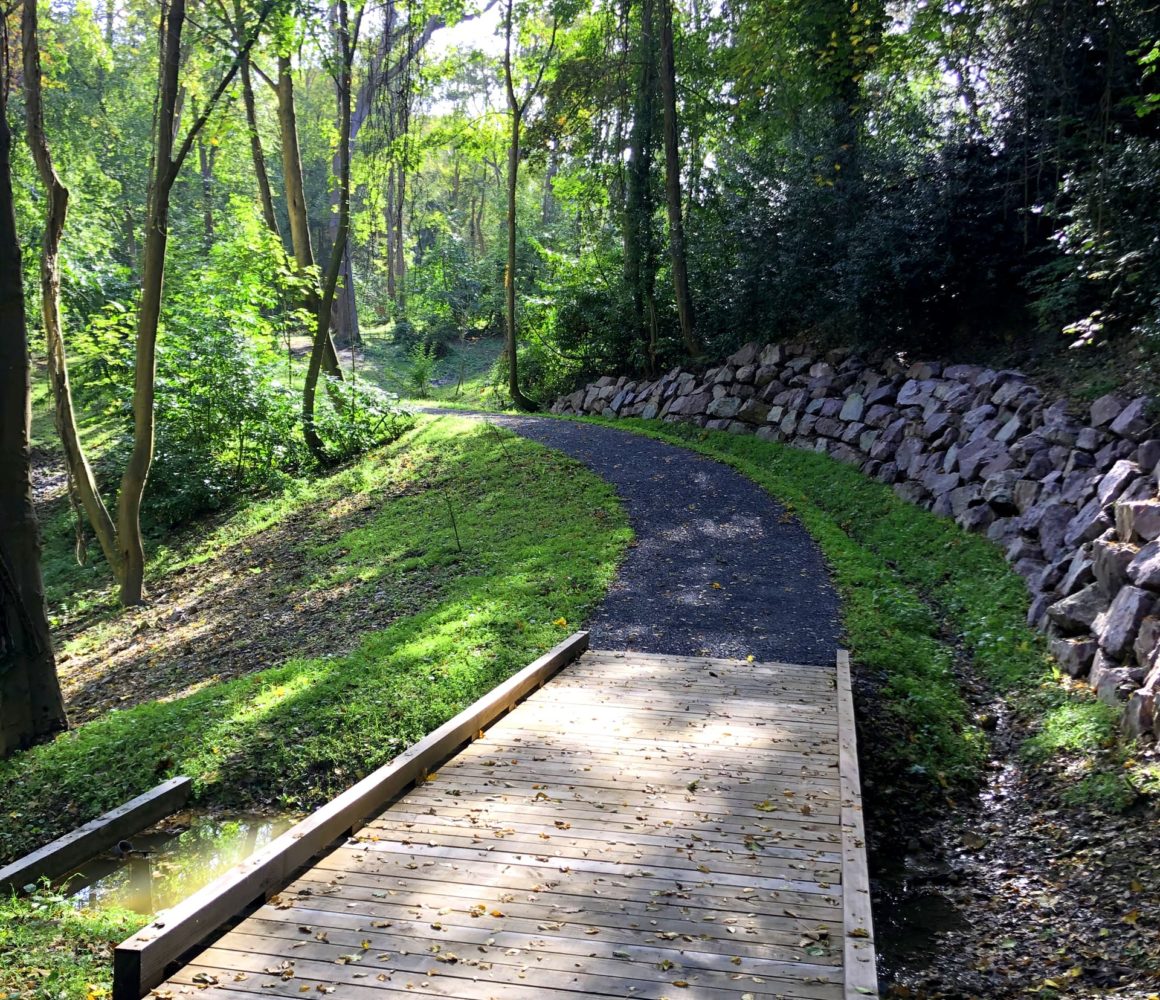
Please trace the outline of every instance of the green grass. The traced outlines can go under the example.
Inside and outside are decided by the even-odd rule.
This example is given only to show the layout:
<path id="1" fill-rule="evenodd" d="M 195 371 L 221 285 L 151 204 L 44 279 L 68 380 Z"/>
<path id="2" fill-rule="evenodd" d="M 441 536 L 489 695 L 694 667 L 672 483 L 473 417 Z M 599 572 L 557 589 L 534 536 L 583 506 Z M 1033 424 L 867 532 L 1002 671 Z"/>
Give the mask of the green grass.
<path id="1" fill-rule="evenodd" d="M 106 996 L 110 990 L 112 947 L 144 925 L 145 918 L 137 913 L 112 909 L 96 912 L 75 910 L 57 895 L 46 890 L 27 898 L 0 898 L 0 996 L 60 1000 L 64 998 L 96 998 Z"/>
<path id="2" fill-rule="evenodd" d="M 733 466 L 789 507 L 821 546 L 843 598 L 846 639 L 860 668 L 879 679 L 887 712 L 897 730 L 891 740 L 893 761 L 875 763 L 880 770 L 930 778 L 932 791 L 949 784 L 977 780 L 988 742 L 974 723 L 953 669 L 956 644 L 961 644 L 992 689 L 1007 696 L 1019 709 L 1042 719 L 1039 735 L 1027 753 L 1030 762 L 1063 752 L 1087 763 L 1083 794 L 1110 807 L 1124 806 L 1122 778 L 1114 770 L 1121 763 L 1104 752 L 1114 736 L 1113 713 L 1083 694 L 1061 688 L 1041 636 L 1026 625 L 1027 589 L 991 542 L 963 531 L 951 520 L 931 514 L 900 499 L 889 488 L 826 456 L 747 436 L 705 431 L 686 424 L 620 420 L 600 422 L 685 446 Z"/>
<path id="3" fill-rule="evenodd" d="M 362 586 L 402 586 L 405 579 L 425 590 L 426 606 L 381 631 L 363 634 L 349 655 L 294 660 L 183 696 L 108 714 L 0 764 L 0 856 L 12 857 L 174 774 L 191 775 L 202 804 L 241 806 L 269 802 L 309 809 L 386 761 L 572 631 L 604 593 L 631 533 L 610 487 L 563 456 L 507 434 L 502 447 L 495 432 L 455 418 L 424 419 L 414 432 L 329 481 L 252 507 L 219 527 L 204 545 L 209 552 L 244 542 L 247 534 L 287 514 L 305 497 L 329 490 L 339 503 L 348 489 L 382 495 L 381 509 L 316 552 L 330 568 L 318 586 L 348 579 Z M 453 509 L 463 551 L 459 550 L 449 516 Z M 318 547 L 303 539 L 303 557 Z"/>
<path id="4" fill-rule="evenodd" d="M 435 378 L 445 384 L 429 387 L 426 395 L 419 398 L 409 378 L 411 363 L 407 348 L 395 342 L 385 328 L 372 328 L 363 332 L 365 365 L 361 373 L 387 391 L 396 392 L 402 399 L 454 408 L 498 410 L 507 408 L 507 400 L 494 384 L 492 369 L 503 347 L 501 340 L 493 337 L 479 337 L 448 342 L 446 354 L 435 362 Z"/>
<path id="5" fill-rule="evenodd" d="M 319 568 L 302 583 L 307 588 L 342 586 L 418 591 L 423 608 L 382 630 L 363 633 L 349 655 L 296 659 L 179 697 L 114 711 L 0 764 L 0 856 L 13 858 L 176 773 L 193 776 L 198 804 L 241 808 L 270 803 L 305 809 L 318 805 L 392 757 L 569 634 L 601 598 L 632 535 L 612 488 L 580 465 L 523 439 L 456 418 L 426 418 L 396 443 L 329 477 L 296 483 L 286 492 L 234 512 L 194 544 L 153 554 L 154 575 L 221 556 L 306 508 L 321 503 L 340 523 L 358 497 L 377 497 L 379 508 L 323 542 L 301 538 L 303 564 Z M 0 988 L 5 994 L 60 1000 L 105 995 L 110 985 L 110 948 L 146 921 L 141 915 L 115 912 L 79 913 L 44 891 L 37 898 L 0 902 Z M 101 641 L 107 621 L 77 643 Z"/>

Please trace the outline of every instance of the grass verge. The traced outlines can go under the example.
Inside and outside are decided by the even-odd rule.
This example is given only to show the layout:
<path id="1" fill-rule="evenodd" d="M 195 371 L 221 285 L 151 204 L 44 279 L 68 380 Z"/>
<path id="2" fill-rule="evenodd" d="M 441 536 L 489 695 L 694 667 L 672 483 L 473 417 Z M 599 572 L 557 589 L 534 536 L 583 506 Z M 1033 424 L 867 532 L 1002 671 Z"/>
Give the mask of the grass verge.
<path id="1" fill-rule="evenodd" d="M 897 497 L 888 487 L 827 456 L 749 437 L 706 431 L 691 425 L 632 419 L 600 422 L 688 447 L 730 465 L 771 493 L 797 515 L 823 549 L 843 598 L 847 641 L 860 668 L 877 679 L 890 719 L 874 721 L 891 726 L 892 760 L 874 764 L 879 773 L 905 774 L 933 793 L 955 784 L 976 781 L 987 751 L 987 739 L 974 721 L 954 669 L 957 644 L 963 645 L 988 686 L 1040 720 L 1037 735 L 1028 741 L 1023 754 L 1033 763 L 1052 762 L 1067 779 L 1059 784 L 1064 799 L 1122 808 L 1135 796 L 1124 775 L 1125 755 L 1115 753 L 1116 714 L 1079 687 L 1064 688 L 1041 636 L 1026 625 L 1027 588 L 993 544 Z"/>
<path id="2" fill-rule="evenodd" d="M 108 713 L 0 764 L 0 857 L 14 857 L 176 773 L 194 777 L 196 802 L 214 807 L 283 806 L 311 809 L 385 762 L 553 645 L 583 620 L 609 584 L 632 532 L 610 486 L 570 459 L 510 434 L 457 418 L 421 418 L 413 432 L 337 474 L 237 512 L 195 546 L 157 558 L 167 571 L 244 548 L 255 534 L 322 499 L 340 522 L 360 493 L 378 498 L 375 509 L 320 540 L 307 536 L 283 556 L 316 566 L 283 601 L 293 603 L 313 587 L 339 588 L 343 594 L 418 590 L 421 607 L 379 630 L 362 632 L 347 654 L 294 658 L 224 682 L 209 681 L 191 692 Z M 51 954 L 62 937 L 120 938 L 124 925 L 16 902 L 8 905 L 0 964 L 53 970 L 58 964 Z M 108 969 L 95 979 L 79 973 L 67 982 L 51 970 L 24 986 L 29 996 L 86 996 L 76 983 L 93 981 L 99 991 L 107 986 Z M 212 620 L 198 642 L 214 642 Z M 325 614 L 344 614 L 341 605 L 331 604 Z M 358 634 L 358 617 L 347 623 Z"/>
<path id="3" fill-rule="evenodd" d="M 45 889 L 27 898 L 0 898 L 0 995 L 11 998 L 35 998 L 39 1000 L 60 1000 L 65 997 L 95 1000 L 108 994 L 113 947 L 132 933 L 145 921 L 141 915 L 127 911 L 110 909 L 97 912 L 80 912 L 55 893 Z"/>

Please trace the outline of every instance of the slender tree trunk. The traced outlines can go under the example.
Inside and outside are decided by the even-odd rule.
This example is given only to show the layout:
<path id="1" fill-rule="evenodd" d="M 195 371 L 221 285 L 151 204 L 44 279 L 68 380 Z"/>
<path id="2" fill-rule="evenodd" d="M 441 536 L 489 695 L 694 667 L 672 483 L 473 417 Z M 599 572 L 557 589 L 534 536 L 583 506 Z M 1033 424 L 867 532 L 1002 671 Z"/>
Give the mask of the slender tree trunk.
<path id="1" fill-rule="evenodd" d="M 388 297 L 393 304 L 397 298 L 397 290 L 395 278 L 395 244 L 396 234 L 395 211 L 395 167 L 391 165 L 388 172 L 386 203 L 384 210 L 387 244 L 387 289 Z"/>
<path id="2" fill-rule="evenodd" d="M 306 207 L 297 128 L 292 65 L 289 55 L 279 55 L 277 84 L 276 88 L 286 202 L 290 225 L 292 246 L 299 274 L 307 278 L 308 288 L 303 305 L 304 310 L 316 318 L 319 307 L 319 293 L 313 275 L 315 266 Z M 322 349 L 321 365 L 324 373 L 341 379 L 336 349 L 328 331 Z"/>
<path id="3" fill-rule="evenodd" d="M 649 374 L 655 374 L 657 365 L 657 338 L 655 296 L 656 255 L 652 231 L 653 202 L 652 183 L 652 165 L 655 124 L 655 102 L 657 87 L 657 64 L 653 17 L 653 0 L 640 0 L 640 31 L 637 49 L 639 63 L 632 126 L 630 134 L 630 158 L 627 177 L 624 233 L 625 255 L 625 279 L 632 296 L 636 333 L 644 351 Z"/>
<path id="4" fill-rule="evenodd" d="M 682 336 L 687 353 L 693 358 L 702 353 L 695 331 L 694 310 L 689 284 L 682 212 L 680 177 L 679 128 L 677 116 L 674 49 L 671 0 L 659 0 L 661 15 L 661 83 L 663 106 L 663 125 L 666 162 L 666 196 L 670 238 L 670 250 L 675 296 Z"/>
<path id="5" fill-rule="evenodd" d="M 274 204 L 265 158 L 258 127 L 255 96 L 253 89 L 249 56 L 242 60 L 239 70 L 242 84 L 243 99 L 252 158 L 264 221 L 271 232 L 281 239 L 281 235 Z"/>
<path id="6" fill-rule="evenodd" d="M 145 556 L 140 527 L 141 504 L 154 450 L 155 416 L 156 339 L 162 300 L 170 195 L 176 173 L 173 161 L 174 128 L 177 104 L 182 32 L 185 16 L 185 0 L 171 0 L 164 30 L 157 120 L 154 139 L 153 171 L 150 183 L 136 337 L 134 388 L 132 403 L 134 427 L 133 447 L 122 479 L 117 508 L 117 530 L 119 558 L 123 571 L 120 587 L 120 601 L 127 606 L 142 603 Z"/>
<path id="7" fill-rule="evenodd" d="M 522 107 L 516 96 L 513 83 L 511 50 L 513 23 L 513 0 L 506 0 L 504 72 L 510 119 L 510 137 L 508 153 L 507 198 L 507 251 L 504 283 L 505 287 L 506 335 L 505 344 L 509 370 L 508 391 L 513 401 L 520 409 L 531 410 L 535 407 L 524 395 L 519 387 L 518 370 L 516 295 L 517 197 Z"/>
<path id="8" fill-rule="evenodd" d="M 212 247 L 214 239 L 213 182 L 213 169 L 215 157 L 215 147 L 206 142 L 203 135 L 199 135 L 197 140 L 199 160 L 203 214 L 203 225 L 205 246 L 207 250 Z"/>
<path id="9" fill-rule="evenodd" d="M 44 130 L 41 90 L 37 0 L 25 0 L 22 17 L 26 132 L 29 145 L 47 196 L 47 204 L 40 271 L 42 315 L 47 345 L 48 371 L 53 394 L 55 424 L 62 443 L 71 496 L 79 503 L 92 527 L 105 557 L 117 578 L 121 575 L 118 559 L 115 526 L 100 494 L 96 478 L 80 441 L 72 398 L 60 312 L 60 286 L 59 247 L 66 221 L 69 193 L 56 173 Z"/>
<path id="10" fill-rule="evenodd" d="M 315 425 L 315 408 L 317 388 L 327 344 L 333 349 L 330 331 L 332 308 L 348 240 L 350 214 L 351 80 L 355 42 L 351 34 L 346 0 L 337 0 L 338 34 L 341 58 L 337 82 L 339 101 L 339 219 L 337 231 L 322 289 L 322 298 L 318 308 L 314 341 L 304 385 L 303 402 L 303 419 L 304 435 L 311 453 L 320 463 L 326 459 L 325 447 Z"/>
<path id="11" fill-rule="evenodd" d="M 0 87 L 0 524 L 5 525 L 0 537 L 0 757 L 67 727 L 44 604 L 40 564 L 40 542 L 32 495 L 30 441 L 31 385 L 20 254 L 11 183 L 11 135 L 7 118 L 6 88 Z"/>

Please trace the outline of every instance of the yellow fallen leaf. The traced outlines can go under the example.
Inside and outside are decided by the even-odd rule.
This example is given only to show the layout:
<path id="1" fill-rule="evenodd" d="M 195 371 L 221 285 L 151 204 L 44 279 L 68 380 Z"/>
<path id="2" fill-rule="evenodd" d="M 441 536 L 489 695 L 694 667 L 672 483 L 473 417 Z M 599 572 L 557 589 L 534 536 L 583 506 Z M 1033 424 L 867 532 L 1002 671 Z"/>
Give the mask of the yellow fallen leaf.
<path id="1" fill-rule="evenodd" d="M 560 627 L 566 627 L 568 623 L 566 618 L 560 617 L 552 623 Z"/>
<path id="2" fill-rule="evenodd" d="M 717 590 L 723 589 L 722 586 L 719 582 L 714 581 L 711 585 L 711 588 Z"/>

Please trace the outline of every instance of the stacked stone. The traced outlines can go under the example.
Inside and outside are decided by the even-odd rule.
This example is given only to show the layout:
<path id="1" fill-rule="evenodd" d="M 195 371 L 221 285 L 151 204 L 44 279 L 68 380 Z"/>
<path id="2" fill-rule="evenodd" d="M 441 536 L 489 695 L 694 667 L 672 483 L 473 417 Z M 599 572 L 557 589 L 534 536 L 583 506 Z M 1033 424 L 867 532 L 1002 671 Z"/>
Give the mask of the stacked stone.
<path id="1" fill-rule="evenodd" d="M 602 379 L 557 401 L 552 412 L 690 422 L 706 428 L 757 436 L 830 455 L 889 485 L 905 499 L 952 518 L 967 530 L 983 533 L 1000 545 L 1033 594 L 1028 623 L 1048 633 L 1051 650 L 1068 675 L 1086 678 L 1102 700 L 1125 706 L 1125 728 L 1132 734 L 1160 734 L 1160 450 L 1148 398 L 1128 400 L 1112 393 L 1093 402 L 1085 420 L 1073 416 L 1064 400 L 1049 404 L 1021 372 L 970 365 L 915 364 L 904 367 L 892 359 L 873 367 L 857 354 L 836 350 L 819 357 L 800 346 L 750 344 L 700 376 L 676 368 L 657 380 Z"/>

